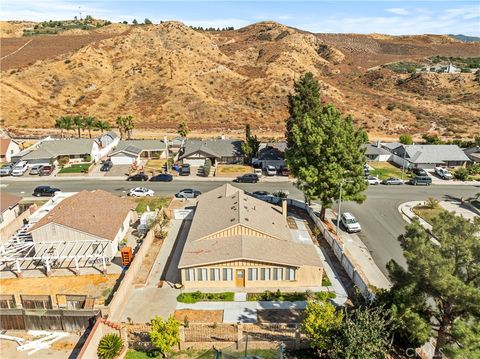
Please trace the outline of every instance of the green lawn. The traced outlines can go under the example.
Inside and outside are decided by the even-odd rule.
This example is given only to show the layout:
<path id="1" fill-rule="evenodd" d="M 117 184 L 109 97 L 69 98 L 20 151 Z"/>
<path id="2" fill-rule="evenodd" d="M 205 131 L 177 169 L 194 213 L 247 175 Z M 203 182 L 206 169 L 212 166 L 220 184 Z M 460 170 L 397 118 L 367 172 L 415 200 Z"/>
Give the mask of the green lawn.
<path id="1" fill-rule="evenodd" d="M 176 297 L 178 302 L 187 303 L 194 303 L 202 301 L 234 301 L 234 293 L 232 292 L 211 293 L 207 293 L 196 291 L 197 292 L 183 293 Z"/>
<path id="2" fill-rule="evenodd" d="M 373 176 L 377 176 L 381 180 L 391 177 L 401 178 L 402 173 L 402 169 L 388 162 L 368 162 L 368 165 L 374 169 L 369 173 Z M 411 177 L 405 169 L 404 179 Z"/>
<path id="3" fill-rule="evenodd" d="M 145 197 L 137 198 L 133 199 L 137 202 L 136 212 L 140 214 L 144 213 L 147 209 L 147 206 L 149 206 L 150 210 L 153 211 L 158 208 L 160 208 L 167 207 L 171 200 L 171 198 L 170 197 L 162 196 L 155 196 L 151 197 Z"/>
<path id="4" fill-rule="evenodd" d="M 78 164 L 74 164 L 68 167 L 66 167 L 62 168 L 59 172 L 60 174 L 65 173 L 86 173 L 92 164 L 93 163 L 80 163 Z"/>
<path id="5" fill-rule="evenodd" d="M 418 206 L 413 208 L 413 212 L 419 217 L 425 220 L 427 223 L 432 224 L 432 219 L 437 216 L 444 211 L 446 211 L 440 206 L 433 208 L 434 209 L 424 206 Z"/>
<path id="6" fill-rule="evenodd" d="M 304 292 L 282 292 L 278 290 L 274 292 L 268 291 L 260 293 L 247 293 L 247 301 L 288 301 L 292 302 L 297 301 L 304 301 L 308 299 L 308 293 Z M 333 293 L 329 292 L 316 292 L 312 295 L 317 299 L 322 300 L 330 298 L 334 298 L 337 296 Z"/>

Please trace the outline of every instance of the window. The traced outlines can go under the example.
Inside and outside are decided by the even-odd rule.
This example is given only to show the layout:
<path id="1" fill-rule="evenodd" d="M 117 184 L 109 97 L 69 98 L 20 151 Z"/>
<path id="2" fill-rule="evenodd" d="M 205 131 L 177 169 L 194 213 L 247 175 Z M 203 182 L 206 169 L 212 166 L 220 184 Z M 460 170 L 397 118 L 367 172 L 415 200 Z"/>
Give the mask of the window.
<path id="1" fill-rule="evenodd" d="M 284 279 L 292 281 L 296 280 L 296 269 L 294 268 L 290 268 L 286 270 L 286 278 Z"/>
<path id="2" fill-rule="evenodd" d="M 283 278 L 283 269 L 281 268 L 274 268 L 273 271 L 273 280 L 282 280 Z"/>
<path id="3" fill-rule="evenodd" d="M 248 280 L 253 281 L 259 280 L 258 279 L 258 269 L 256 268 L 249 268 L 248 271 Z"/>
<path id="4" fill-rule="evenodd" d="M 207 273 L 208 273 L 207 269 L 205 268 L 200 268 L 197 270 L 198 280 L 199 281 L 207 281 L 208 279 Z"/>
<path id="5" fill-rule="evenodd" d="M 233 270 L 230 268 L 224 268 L 223 271 L 223 280 L 225 281 L 229 281 L 233 280 Z"/>
<path id="6" fill-rule="evenodd" d="M 213 268 L 211 269 L 210 270 L 210 280 L 213 281 L 219 281 L 220 279 L 220 268 Z"/>
<path id="7" fill-rule="evenodd" d="M 266 281 L 270 280 L 270 268 L 262 268 L 261 271 L 261 280 L 266 280 Z"/>
<path id="8" fill-rule="evenodd" d="M 195 270 L 193 269 L 186 269 L 185 271 L 185 275 L 186 281 L 195 281 Z"/>

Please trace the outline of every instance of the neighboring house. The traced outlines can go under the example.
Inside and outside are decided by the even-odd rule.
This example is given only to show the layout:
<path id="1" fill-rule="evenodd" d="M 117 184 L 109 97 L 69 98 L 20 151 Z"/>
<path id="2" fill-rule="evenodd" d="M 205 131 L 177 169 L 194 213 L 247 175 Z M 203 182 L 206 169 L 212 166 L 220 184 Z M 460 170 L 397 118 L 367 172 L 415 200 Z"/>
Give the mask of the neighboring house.
<path id="1" fill-rule="evenodd" d="M 392 158 L 392 153 L 384 148 L 383 149 L 381 145 L 379 142 L 375 144 L 367 144 L 363 146 L 365 149 L 365 156 L 367 159 L 367 161 L 372 161 L 383 162 L 388 161 Z"/>
<path id="2" fill-rule="evenodd" d="M 118 144 L 120 139 L 115 132 L 111 131 L 110 131 L 103 134 L 96 139 L 96 141 L 99 146 L 100 158 L 102 158 L 112 151 Z"/>
<path id="3" fill-rule="evenodd" d="M 176 153 L 180 151 L 180 150 L 184 145 L 185 141 L 186 143 L 186 139 L 187 138 L 179 136 L 181 137 L 177 137 L 169 141 L 168 140 L 169 149 Z"/>
<path id="4" fill-rule="evenodd" d="M 102 190 L 89 191 L 83 190 L 63 200 L 31 227 L 28 231 L 35 243 L 61 241 L 97 241 L 106 240 L 111 241 L 111 253 L 105 253 L 106 257 L 112 259 L 118 250 L 118 244 L 124 238 L 133 219 L 132 214 L 137 204 L 127 198 L 121 198 Z M 96 249 L 92 243 L 92 254 Z"/>
<path id="5" fill-rule="evenodd" d="M 185 288 L 259 288 L 272 289 L 282 287 L 294 288 L 320 286 L 322 281 L 323 267 L 313 242 L 309 239 L 294 236 L 287 222 L 286 205 L 282 208 L 255 198 L 236 187 L 226 184 L 199 197 L 178 267 L 181 272 L 181 281 Z"/>
<path id="6" fill-rule="evenodd" d="M 456 67 L 450 63 L 446 66 L 445 73 L 460 73 L 461 71 L 461 69 Z"/>
<path id="7" fill-rule="evenodd" d="M 14 220 L 19 216 L 20 212 L 18 203 L 21 201 L 22 197 L 18 196 L 2 191 L 0 198 L 0 229 L 2 229 L 10 224 Z M 6 240 L 6 238 L 3 239 Z"/>
<path id="8" fill-rule="evenodd" d="M 252 163 L 257 163 L 261 164 L 262 168 L 266 168 L 268 166 L 275 166 L 278 170 L 281 166 L 285 166 L 285 158 L 286 142 L 279 142 L 277 143 L 261 143 L 258 152 L 258 156 L 252 159 Z"/>
<path id="9" fill-rule="evenodd" d="M 414 168 L 433 169 L 438 166 L 455 167 L 465 166 L 470 160 L 464 152 L 456 145 L 404 145 L 400 144 L 400 146 L 391 146 L 392 160 L 400 166 L 404 166 L 408 168 Z M 385 143 L 382 147 L 386 147 Z"/>
<path id="10" fill-rule="evenodd" d="M 91 161 L 98 162 L 102 156 L 101 156 L 99 144 L 93 139 L 63 139 L 61 140 L 46 140 L 21 152 L 14 156 L 16 162 L 21 161 L 19 160 L 27 161 L 29 165 L 38 164 L 56 164 L 60 158 L 68 157 L 70 163 L 74 163 L 85 162 L 85 157 L 90 155 Z"/>
<path id="11" fill-rule="evenodd" d="M 180 151 L 179 160 L 182 160 L 184 164 L 189 164 L 192 166 L 200 166 L 204 165 L 206 159 L 208 158 L 212 161 L 212 165 L 219 163 L 233 164 L 236 163 L 243 163 L 244 159 L 244 154 L 242 148 L 243 141 L 239 140 L 221 139 L 203 140 L 194 139 L 190 140 L 186 140 L 184 146 Z"/>
<path id="12" fill-rule="evenodd" d="M 0 162 L 6 162 L 8 163 L 12 161 L 12 157 L 18 153 L 20 152 L 20 144 L 14 140 L 9 138 L 0 138 Z"/>
<path id="13" fill-rule="evenodd" d="M 113 152 L 111 153 L 110 158 L 113 164 L 117 165 L 121 164 L 126 165 L 130 165 L 134 163 L 138 163 L 143 159 L 158 159 L 167 157 L 167 147 L 164 141 L 158 140 L 121 140 Z"/>
<path id="14" fill-rule="evenodd" d="M 480 163 L 480 146 L 475 146 L 464 150 L 464 152 L 470 160 L 476 163 Z"/>

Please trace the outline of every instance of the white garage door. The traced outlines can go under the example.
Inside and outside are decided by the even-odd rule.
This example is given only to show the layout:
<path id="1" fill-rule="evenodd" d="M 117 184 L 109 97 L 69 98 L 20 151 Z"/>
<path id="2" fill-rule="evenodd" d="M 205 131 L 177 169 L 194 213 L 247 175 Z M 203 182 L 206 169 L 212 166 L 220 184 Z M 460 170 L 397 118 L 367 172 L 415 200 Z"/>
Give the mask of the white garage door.
<path id="1" fill-rule="evenodd" d="M 116 165 L 130 165 L 133 163 L 134 159 L 134 158 L 127 156 L 112 156 L 111 159 L 113 164 Z"/>
<path id="2" fill-rule="evenodd" d="M 186 164 L 190 164 L 190 166 L 203 166 L 205 162 L 205 159 L 201 159 L 185 158 L 184 160 L 183 158 L 183 163 Z"/>

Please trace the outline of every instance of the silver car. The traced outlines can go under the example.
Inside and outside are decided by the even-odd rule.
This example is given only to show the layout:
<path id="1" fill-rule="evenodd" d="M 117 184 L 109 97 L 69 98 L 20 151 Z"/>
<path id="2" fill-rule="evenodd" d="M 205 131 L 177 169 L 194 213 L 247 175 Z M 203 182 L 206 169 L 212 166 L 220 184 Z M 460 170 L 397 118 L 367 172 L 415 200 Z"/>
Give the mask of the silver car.
<path id="1" fill-rule="evenodd" d="M 44 166 L 42 165 L 33 165 L 31 168 L 30 172 L 28 173 L 31 175 L 39 175 L 39 173 L 41 169 Z"/>
<path id="2" fill-rule="evenodd" d="M 13 169 L 13 165 L 11 164 L 7 165 L 4 165 L 4 166 L 0 168 L 0 176 L 7 176 L 11 175 L 12 169 Z"/>

